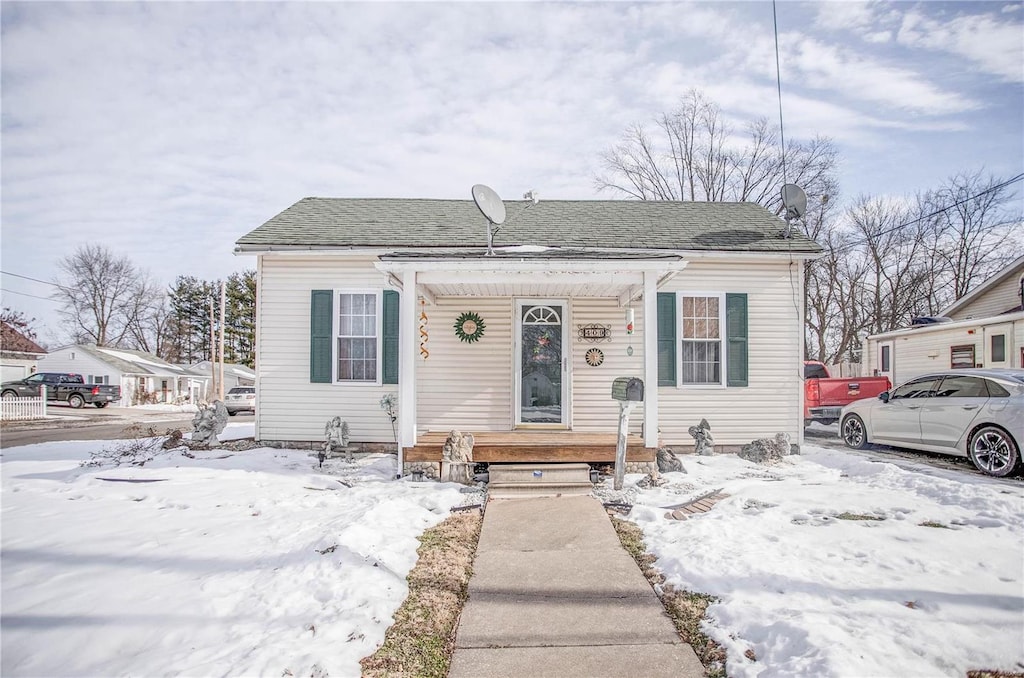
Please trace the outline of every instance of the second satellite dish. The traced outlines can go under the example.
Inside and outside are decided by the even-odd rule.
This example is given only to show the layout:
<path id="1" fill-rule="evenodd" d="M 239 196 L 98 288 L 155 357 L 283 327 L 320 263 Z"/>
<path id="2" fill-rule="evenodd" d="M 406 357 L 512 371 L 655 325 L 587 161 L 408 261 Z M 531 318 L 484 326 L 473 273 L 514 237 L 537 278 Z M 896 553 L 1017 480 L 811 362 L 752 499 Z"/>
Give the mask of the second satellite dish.
<path id="1" fill-rule="evenodd" d="M 481 184 L 477 184 L 472 187 L 471 191 L 473 199 L 476 205 L 482 213 L 492 224 L 499 225 L 505 221 L 506 217 L 506 210 L 503 202 L 496 192 L 488 186 Z"/>
<path id="2" fill-rule="evenodd" d="M 781 198 L 786 210 L 786 219 L 801 218 L 805 215 L 807 206 L 807 199 L 804 190 L 794 184 L 785 184 L 781 190 Z"/>

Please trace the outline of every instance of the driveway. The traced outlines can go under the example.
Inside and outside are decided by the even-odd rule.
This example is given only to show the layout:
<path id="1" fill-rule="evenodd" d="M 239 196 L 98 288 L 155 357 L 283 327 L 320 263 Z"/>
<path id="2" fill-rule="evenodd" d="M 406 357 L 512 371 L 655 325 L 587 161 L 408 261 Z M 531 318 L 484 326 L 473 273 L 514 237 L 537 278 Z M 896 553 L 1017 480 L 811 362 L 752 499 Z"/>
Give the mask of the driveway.
<path id="1" fill-rule="evenodd" d="M 66 406 L 48 405 L 48 419 L 19 422 L 4 422 L 0 427 L 0 449 L 53 441 L 84 440 L 106 440 L 125 437 L 125 428 L 136 425 L 145 430 L 150 427 L 159 434 L 175 428 L 184 432 L 192 432 L 192 412 L 171 412 L 145 409 L 108 407 L 103 409 L 91 408 L 74 409 Z M 252 418 L 252 414 L 240 414 L 232 419 L 243 421 Z"/>

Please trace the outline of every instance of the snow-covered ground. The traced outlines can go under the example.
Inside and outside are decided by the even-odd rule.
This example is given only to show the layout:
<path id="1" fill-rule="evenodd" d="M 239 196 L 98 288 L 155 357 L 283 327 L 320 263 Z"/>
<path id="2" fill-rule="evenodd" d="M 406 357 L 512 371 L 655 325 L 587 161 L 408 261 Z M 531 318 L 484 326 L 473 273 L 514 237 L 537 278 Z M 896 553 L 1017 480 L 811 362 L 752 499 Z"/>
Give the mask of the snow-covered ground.
<path id="1" fill-rule="evenodd" d="M 373 653 L 408 589 L 404 578 L 415 563 L 418 534 L 444 519 L 465 497 L 457 485 L 396 481 L 393 456 L 372 457 L 352 465 L 330 460 L 321 473 L 309 451 L 271 449 L 197 454 L 194 460 L 177 453 L 160 456 L 143 466 L 81 468 L 78 463 L 95 451 L 124 443 L 104 441 L 49 443 L 2 450 L 2 676 L 268 676 L 359 676 L 359 659 Z M 252 424 L 230 424 L 221 439 L 252 435 Z"/>
<path id="2" fill-rule="evenodd" d="M 2 675 L 7 676 L 358 676 L 358 660 L 374 652 L 406 591 L 405 575 L 415 562 L 416 537 L 468 498 L 456 485 L 395 481 L 392 457 L 372 457 L 351 465 L 332 460 L 321 473 L 311 452 L 281 449 L 160 455 L 143 467 L 79 467 L 93 452 L 125 444 L 106 441 L 50 443 L 2 450 Z M 768 468 L 729 455 L 682 458 L 688 473 L 666 474 L 669 486 L 641 491 L 634 486 L 642 475 L 626 475 L 632 513 L 672 584 L 718 596 L 705 630 L 729 650 L 729 676 L 963 676 L 971 667 L 1021 671 L 1024 660 L 1024 484 L 919 464 L 806 446 L 805 454 Z M 682 521 L 665 519 L 665 508 L 719 487 L 730 496 L 707 513 Z M 222 439 L 252 435 L 252 423 L 230 423 Z M 841 519 L 843 514 L 884 518 L 876 521 Z"/>
<path id="3" fill-rule="evenodd" d="M 728 649 L 730 677 L 809 676 L 965 676 L 968 669 L 1024 670 L 1024 484 L 905 461 L 888 462 L 881 455 L 857 454 L 805 446 L 804 453 L 771 467 L 754 465 L 731 455 L 682 458 L 687 473 L 664 474 L 670 485 L 638 493 L 629 517 L 643 528 L 646 541 L 671 585 L 718 596 L 720 602 L 710 607 L 705 632 Z M 718 488 L 730 496 L 708 512 L 682 521 L 666 519 L 664 508 Z M 751 649 L 756 661 L 743 656 Z M 882 520 L 852 519 L 867 516 Z"/>

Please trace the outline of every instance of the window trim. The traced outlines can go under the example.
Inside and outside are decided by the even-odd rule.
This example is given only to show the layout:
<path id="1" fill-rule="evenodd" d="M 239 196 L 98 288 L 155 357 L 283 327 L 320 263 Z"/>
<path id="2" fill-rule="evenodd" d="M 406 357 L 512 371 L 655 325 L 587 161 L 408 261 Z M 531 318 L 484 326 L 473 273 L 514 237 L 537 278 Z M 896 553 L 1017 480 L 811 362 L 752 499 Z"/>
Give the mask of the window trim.
<path id="1" fill-rule="evenodd" d="M 332 288 L 333 297 L 332 304 L 332 326 L 331 365 L 332 385 L 351 386 L 382 386 L 383 369 L 383 288 L 345 288 Z M 376 367 L 374 380 L 356 380 L 352 379 L 340 380 L 338 374 L 338 341 L 341 337 L 340 332 L 340 312 L 341 308 L 340 295 L 375 295 L 375 315 Z"/>
<path id="2" fill-rule="evenodd" d="M 676 346 L 676 387 L 680 389 L 695 390 L 711 390 L 724 389 L 728 387 L 728 359 L 726 323 L 727 319 L 726 308 L 726 293 L 716 291 L 682 290 L 676 292 L 676 327 L 677 331 Z M 683 352 L 683 341 L 712 341 L 710 340 L 687 340 L 684 335 L 683 326 L 684 321 L 683 308 L 683 300 L 687 297 L 713 297 L 718 299 L 719 312 L 718 317 L 719 328 L 718 337 L 720 361 L 720 379 L 718 383 L 684 383 L 683 378 L 684 369 Z"/>

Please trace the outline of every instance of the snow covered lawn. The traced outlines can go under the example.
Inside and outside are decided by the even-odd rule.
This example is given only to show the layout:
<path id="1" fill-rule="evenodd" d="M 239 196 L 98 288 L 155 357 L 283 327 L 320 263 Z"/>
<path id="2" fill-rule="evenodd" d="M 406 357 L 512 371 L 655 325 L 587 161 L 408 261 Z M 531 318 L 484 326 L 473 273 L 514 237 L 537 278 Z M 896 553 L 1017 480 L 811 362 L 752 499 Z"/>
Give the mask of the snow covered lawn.
<path id="1" fill-rule="evenodd" d="M 729 677 L 810 676 L 965 676 L 968 669 L 1024 670 L 1024 484 L 907 462 L 893 463 L 867 455 L 804 446 L 804 453 L 773 467 L 758 466 L 731 455 L 682 458 L 688 474 L 668 473 L 669 487 L 637 492 L 629 518 L 641 525 L 649 548 L 670 585 L 717 596 L 721 601 L 709 608 L 705 632 L 729 651 Z M 681 521 L 665 519 L 665 507 L 720 487 L 729 496 L 707 513 Z M 756 662 L 743 656 L 752 649 Z"/>
<path id="2" fill-rule="evenodd" d="M 142 467 L 79 468 L 79 462 L 114 442 L 54 442 L 2 451 L 2 676 L 288 676 L 358 676 L 360 658 L 373 653 L 407 591 L 405 577 L 416 561 L 417 535 L 439 522 L 465 497 L 454 484 L 394 482 L 394 458 L 380 455 L 352 466 L 333 460 L 331 473 L 321 473 L 309 451 L 271 449 L 203 453 L 191 460 L 179 454 L 161 456 Z M 250 424 L 230 424 L 222 439 L 253 433 Z"/>
<path id="3" fill-rule="evenodd" d="M 2 676 L 358 676 L 359 659 L 374 652 L 406 592 L 405 576 L 416 561 L 417 536 L 468 498 L 454 485 L 395 481 L 392 457 L 374 457 L 350 466 L 336 460 L 322 473 L 308 451 L 266 449 L 159 457 L 143 467 L 81 468 L 78 462 L 115 442 L 46 443 L 2 451 Z M 688 474 L 665 474 L 672 484 L 652 491 L 629 488 L 633 512 L 671 585 L 717 595 L 705 631 L 729 650 L 729 676 L 960 676 L 973 667 L 1021 671 L 1024 660 L 1024 483 L 852 453 L 805 446 L 805 454 L 773 467 L 758 466 L 729 455 L 683 458 Z M 684 521 L 666 520 L 664 507 L 719 487 L 730 496 L 709 512 Z M 252 423 L 232 423 L 221 439 L 251 435 Z"/>

